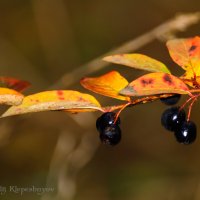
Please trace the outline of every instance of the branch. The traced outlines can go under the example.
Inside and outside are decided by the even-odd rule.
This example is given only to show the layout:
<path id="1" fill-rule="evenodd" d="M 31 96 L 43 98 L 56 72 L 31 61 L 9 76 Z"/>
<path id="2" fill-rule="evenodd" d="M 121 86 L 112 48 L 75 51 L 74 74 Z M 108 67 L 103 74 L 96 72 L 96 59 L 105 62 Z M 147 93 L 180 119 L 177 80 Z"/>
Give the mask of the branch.
<path id="1" fill-rule="evenodd" d="M 87 75 L 98 71 L 109 65 L 110 64 L 102 60 L 102 58 L 108 55 L 116 54 L 121 53 L 126 53 L 134 51 L 146 45 L 156 39 L 162 39 L 166 40 L 173 36 L 175 32 L 185 31 L 188 27 L 192 25 L 197 23 L 200 19 L 200 12 L 195 12 L 197 13 L 193 13 L 181 14 L 160 25 L 146 33 L 134 39 L 129 41 L 99 57 L 79 67 L 68 73 L 67 73 L 56 82 L 51 88 L 52 89 L 56 88 L 63 89 L 61 88 L 66 88 L 73 84 L 79 79 Z"/>

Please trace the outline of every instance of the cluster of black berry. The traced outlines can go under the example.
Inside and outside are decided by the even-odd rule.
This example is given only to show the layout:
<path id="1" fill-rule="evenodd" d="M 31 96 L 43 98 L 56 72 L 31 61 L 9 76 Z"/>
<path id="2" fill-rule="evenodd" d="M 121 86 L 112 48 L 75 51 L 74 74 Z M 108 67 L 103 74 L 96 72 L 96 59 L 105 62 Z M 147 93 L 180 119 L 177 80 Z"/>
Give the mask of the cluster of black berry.
<path id="1" fill-rule="evenodd" d="M 184 110 L 179 107 L 173 107 L 166 109 L 163 113 L 161 119 L 161 124 L 168 130 L 174 132 L 177 141 L 184 144 L 189 144 L 195 141 L 196 137 L 196 126 L 194 122 L 186 120 L 186 114 Z M 100 139 L 104 144 L 111 145 L 115 145 L 119 143 L 121 139 L 121 130 L 119 126 L 120 122 L 120 118 L 118 117 L 116 121 L 116 113 L 112 112 L 106 112 L 99 117 L 96 122 L 96 127 L 100 134 Z M 172 105 L 176 104 L 179 100 L 181 96 L 181 95 L 177 94 L 170 97 L 165 98 L 161 98 L 160 100 L 167 105 Z"/>
<path id="2" fill-rule="evenodd" d="M 178 142 L 185 144 L 189 144 L 195 141 L 196 137 L 196 126 L 194 122 L 190 121 L 186 121 L 186 115 L 184 110 L 182 108 L 180 111 L 180 107 L 173 107 L 166 109 L 163 113 L 161 119 L 161 123 L 166 129 L 175 133 L 175 137 Z M 178 94 L 173 96 L 161 99 L 162 102 L 168 105 L 173 105 L 177 103 L 180 98 L 180 94 L 179 96 Z"/>
<path id="3" fill-rule="evenodd" d="M 102 142 L 103 143 L 109 145 L 115 145 L 119 143 L 121 139 L 121 130 L 119 126 L 120 122 L 120 118 L 117 119 L 115 123 L 115 120 L 116 114 L 113 112 L 106 112 L 99 117 L 96 122 L 96 127 L 100 134 L 100 138 Z"/>

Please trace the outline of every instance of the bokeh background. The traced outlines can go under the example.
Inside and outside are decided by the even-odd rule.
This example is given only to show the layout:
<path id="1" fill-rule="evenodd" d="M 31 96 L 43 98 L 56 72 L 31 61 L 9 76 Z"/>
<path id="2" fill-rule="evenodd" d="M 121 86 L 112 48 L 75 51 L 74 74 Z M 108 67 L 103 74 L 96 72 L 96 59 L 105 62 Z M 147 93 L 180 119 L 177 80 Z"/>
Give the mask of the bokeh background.
<path id="1" fill-rule="evenodd" d="M 62 112 L 47 112 L 0 119 L 0 199 L 12 200 L 23 199 L 31 199 L 88 200 L 92 199 L 101 200 L 175 200 L 179 199 L 184 200 L 200 200 L 200 162 L 199 155 L 200 136 L 193 145 L 185 146 L 177 143 L 173 135 L 162 128 L 160 122 L 160 116 L 167 107 L 158 101 L 147 105 L 139 106 L 125 110 L 121 115 L 123 137 L 121 143 L 115 147 L 108 147 L 100 144 L 95 126 L 95 122 L 100 113 L 86 113 L 73 116 Z M 0 73 L 4 76 L 11 76 L 29 81 L 33 84 L 26 94 L 42 91 L 52 87 L 65 73 L 69 73 L 84 64 L 129 40 L 133 39 L 145 33 L 181 12 L 194 12 L 199 11 L 200 1 L 194 0 L 149 0 L 145 1 L 125 0 L 38 0 L 0 0 Z M 182 73 L 181 69 L 171 61 L 163 41 L 157 39 L 136 51 L 145 54 L 162 61 L 168 65 L 172 72 L 178 75 Z M 121 73 L 130 81 L 144 73 L 136 70 L 115 65 L 111 65 L 90 75 L 95 76 L 100 75 L 113 69 L 117 70 Z M 15 186 L 24 188 L 33 186 L 39 188 L 50 187 L 54 188 L 54 192 L 46 192 L 40 195 L 35 192 L 16 193 L 8 191 L 10 186 Z M 199 34 L 200 22 L 181 32 L 176 33 L 176 37 L 191 37 Z M 199 114 L 200 106 L 197 102 L 193 107 L 192 119 L 200 130 L 200 121 Z M 103 105 L 111 105 L 121 102 L 94 94 Z M 80 87 L 79 78 L 74 77 L 74 83 L 68 89 L 77 89 L 83 92 L 87 92 L 84 88 Z M 6 194 L 1 191 L 3 187 L 7 188 Z M 185 100 L 182 98 L 180 104 Z"/>

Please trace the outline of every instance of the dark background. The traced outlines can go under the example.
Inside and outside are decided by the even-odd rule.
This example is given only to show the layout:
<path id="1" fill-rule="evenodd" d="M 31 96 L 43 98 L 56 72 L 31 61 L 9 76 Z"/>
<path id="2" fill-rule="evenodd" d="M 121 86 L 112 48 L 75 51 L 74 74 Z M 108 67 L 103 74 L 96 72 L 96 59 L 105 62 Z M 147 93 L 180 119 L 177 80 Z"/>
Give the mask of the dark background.
<path id="1" fill-rule="evenodd" d="M 87 113 L 74 116 L 61 112 L 49 112 L 25 115 L 1 119 L 0 126 L 0 186 L 7 187 L 7 193 L 0 195 L 2 199 L 65 199 L 86 200 L 91 199 L 102 200 L 135 200 L 175 200 L 179 199 L 188 200 L 192 199 L 196 200 L 200 199 L 200 175 L 199 170 L 200 166 L 199 151 L 200 138 L 198 137 L 194 144 L 186 146 L 177 143 L 173 135 L 162 127 L 160 123 L 160 116 L 167 107 L 158 101 L 153 103 L 128 109 L 122 112 L 121 116 L 123 136 L 121 143 L 115 147 L 107 147 L 100 144 L 95 126 L 95 122 L 100 113 Z M 81 0 L 23 0 L 19 1 L 9 0 L 0 0 L 0 73 L 4 76 L 12 76 L 30 81 L 33 85 L 25 94 L 46 90 L 61 78 L 65 73 L 69 73 L 86 62 L 103 54 L 129 40 L 137 37 L 157 26 L 181 12 L 197 12 L 200 7 L 200 1 L 194 0 L 165 0 L 161 1 L 157 0 L 138 1 L 130 0 Z M 182 73 L 181 69 L 172 62 L 163 41 L 155 40 L 137 51 L 163 61 L 176 76 Z M 42 196 L 32 192 L 26 193 L 22 195 L 9 192 L 9 186 L 15 185 L 19 187 L 46 187 L 46 183 L 55 189 L 54 193 L 46 193 Z M 115 65 L 111 65 L 91 75 L 100 75 L 113 69 L 120 71 L 130 81 L 142 74 L 143 72 Z M 199 34 L 200 24 L 196 24 L 188 28 L 185 32 L 177 33 L 177 37 L 191 37 Z M 197 102 L 194 106 L 191 118 L 200 130 L 199 105 Z M 118 101 L 98 95 L 94 95 L 104 105 L 121 103 Z M 70 87 L 64 89 L 78 89 L 83 92 L 89 92 L 79 86 L 79 78 Z M 183 103 L 184 97 L 179 104 Z"/>

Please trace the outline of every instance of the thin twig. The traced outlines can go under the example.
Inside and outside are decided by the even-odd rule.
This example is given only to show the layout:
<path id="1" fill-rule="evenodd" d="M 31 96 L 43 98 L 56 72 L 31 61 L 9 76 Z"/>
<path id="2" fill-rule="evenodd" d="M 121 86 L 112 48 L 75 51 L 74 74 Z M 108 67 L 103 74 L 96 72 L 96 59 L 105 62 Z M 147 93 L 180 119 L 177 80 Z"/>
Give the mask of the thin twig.
<path id="1" fill-rule="evenodd" d="M 102 60 L 102 58 L 108 55 L 116 54 L 121 53 L 126 53 L 135 51 L 153 41 L 153 40 L 162 38 L 169 39 L 168 37 L 174 34 L 175 32 L 184 31 L 190 26 L 196 23 L 200 20 L 200 12 L 195 12 L 197 13 L 193 13 L 181 14 L 169 20 L 148 32 L 134 39 L 127 42 L 99 57 L 83 65 L 68 73 L 67 73 L 62 77 L 56 83 L 52 85 L 51 89 L 57 88 L 61 89 L 62 88 L 66 88 L 73 84 L 83 77 L 87 75 L 98 71 L 110 64 Z"/>

